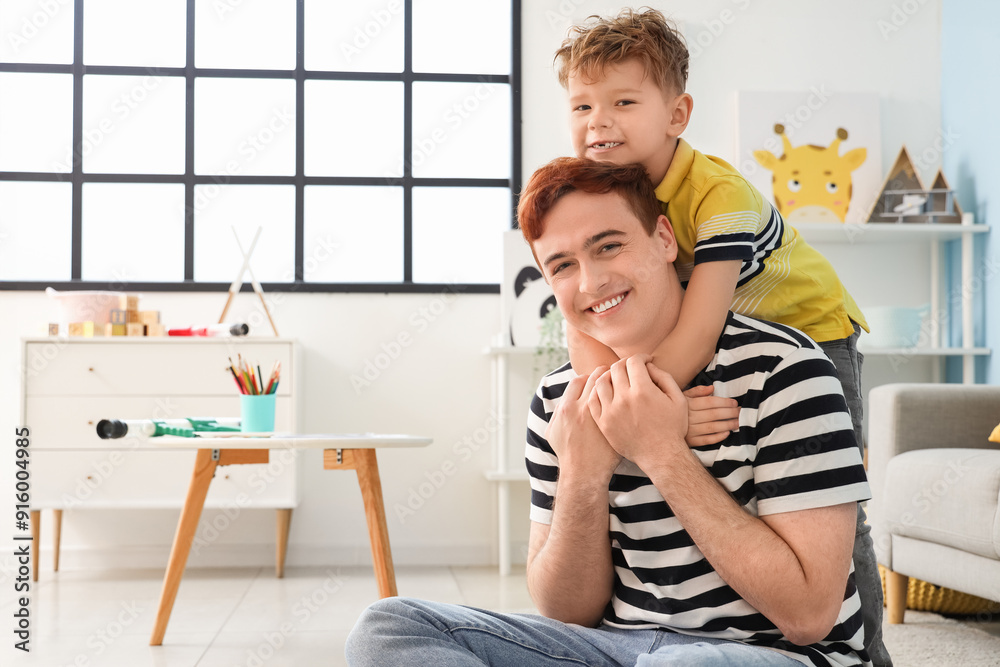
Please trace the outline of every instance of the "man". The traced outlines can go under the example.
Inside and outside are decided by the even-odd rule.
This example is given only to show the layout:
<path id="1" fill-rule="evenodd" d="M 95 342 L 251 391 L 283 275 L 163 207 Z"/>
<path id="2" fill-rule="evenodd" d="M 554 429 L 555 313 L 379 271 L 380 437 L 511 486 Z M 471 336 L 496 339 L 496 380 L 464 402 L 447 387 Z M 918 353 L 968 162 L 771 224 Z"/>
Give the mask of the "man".
<path id="1" fill-rule="evenodd" d="M 867 664 L 859 600 L 851 566 L 856 503 L 870 496 L 847 409 L 832 363 L 808 337 L 791 328 L 730 314 L 712 360 L 693 382 L 740 402 L 740 427 L 719 444 L 690 447 L 686 442 L 688 403 L 672 378 L 651 364 L 649 353 L 672 331 L 683 307 L 684 292 L 672 265 L 678 248 L 669 221 L 661 214 L 644 168 L 563 157 L 536 171 L 522 195 L 518 213 L 521 227 L 568 323 L 612 349 L 622 361 L 584 377 L 565 366 L 544 377 L 529 417 L 526 461 L 533 485 L 527 583 L 541 616 L 508 615 L 413 600 L 388 599 L 371 606 L 348 638 L 347 653 L 351 665 L 431 664 L 436 665 L 846 665 Z"/>

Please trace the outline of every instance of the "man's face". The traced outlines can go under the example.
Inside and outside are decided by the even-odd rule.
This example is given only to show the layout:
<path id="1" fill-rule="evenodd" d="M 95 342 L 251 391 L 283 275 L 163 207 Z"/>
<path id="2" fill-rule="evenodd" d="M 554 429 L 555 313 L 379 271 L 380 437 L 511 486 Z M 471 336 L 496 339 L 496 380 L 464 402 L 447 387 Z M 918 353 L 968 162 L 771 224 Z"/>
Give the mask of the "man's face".
<path id="1" fill-rule="evenodd" d="M 635 162 L 643 164 L 655 185 L 662 180 L 671 161 L 680 130 L 670 122 L 676 103 L 676 96 L 665 92 L 646 74 L 642 63 L 637 60 L 628 60 L 606 68 L 600 78 L 589 79 L 580 74 L 569 77 L 567 87 L 569 95 L 571 139 L 576 156 L 622 164 Z"/>
<path id="2" fill-rule="evenodd" d="M 544 218 L 544 232 L 532 245 L 563 314 L 569 324 L 614 350 L 620 357 L 641 352 L 651 353 L 676 323 L 682 292 L 672 266 L 677 247 L 671 227 L 664 216 L 660 216 L 653 234 L 649 235 L 624 200 L 618 194 L 592 194 L 576 191 L 562 197 Z"/>

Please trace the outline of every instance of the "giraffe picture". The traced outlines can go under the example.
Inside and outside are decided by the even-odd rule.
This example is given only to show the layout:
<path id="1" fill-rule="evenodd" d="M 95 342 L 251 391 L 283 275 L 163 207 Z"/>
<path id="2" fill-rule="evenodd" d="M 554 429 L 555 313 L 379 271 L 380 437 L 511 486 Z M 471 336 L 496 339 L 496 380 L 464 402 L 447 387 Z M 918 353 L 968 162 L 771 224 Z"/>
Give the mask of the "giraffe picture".
<path id="1" fill-rule="evenodd" d="M 739 93 L 739 169 L 776 207 L 785 219 L 792 224 L 824 222 L 837 223 L 863 223 L 878 193 L 881 176 L 880 138 L 877 93 L 836 93 L 816 88 L 806 93 Z"/>

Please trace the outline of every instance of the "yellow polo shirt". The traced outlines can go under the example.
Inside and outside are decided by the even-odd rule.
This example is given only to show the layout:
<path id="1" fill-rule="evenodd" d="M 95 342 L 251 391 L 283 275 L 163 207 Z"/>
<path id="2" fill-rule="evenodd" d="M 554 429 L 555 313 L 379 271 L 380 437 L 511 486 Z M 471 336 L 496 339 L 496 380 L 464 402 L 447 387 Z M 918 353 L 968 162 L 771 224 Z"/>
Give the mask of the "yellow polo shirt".
<path id="1" fill-rule="evenodd" d="M 731 308 L 734 312 L 795 327 L 819 343 L 852 336 L 854 321 L 868 331 L 863 315 L 826 258 L 806 243 L 794 228 L 786 224 L 775 208 L 735 169 L 725 161 L 696 151 L 684 139 L 679 139 L 672 161 L 663 180 L 655 190 L 664 213 L 671 222 L 678 242 L 679 252 L 675 266 L 685 286 L 695 264 L 707 261 L 741 260 L 742 267 Z"/>

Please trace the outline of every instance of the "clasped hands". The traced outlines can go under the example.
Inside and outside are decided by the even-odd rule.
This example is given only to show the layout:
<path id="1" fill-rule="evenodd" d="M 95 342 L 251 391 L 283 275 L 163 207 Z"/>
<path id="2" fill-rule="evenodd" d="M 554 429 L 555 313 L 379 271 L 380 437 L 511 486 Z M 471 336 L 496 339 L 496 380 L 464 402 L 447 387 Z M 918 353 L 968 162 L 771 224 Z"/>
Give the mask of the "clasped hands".
<path id="1" fill-rule="evenodd" d="M 570 381 L 547 429 L 546 438 L 560 460 L 560 468 L 570 468 L 579 472 L 610 476 L 624 457 L 648 473 L 652 465 L 665 464 L 691 447 L 721 442 L 731 430 L 738 428 L 739 407 L 734 399 L 712 396 L 712 386 L 696 387 L 683 392 L 669 374 L 655 366 L 650 355 L 642 354 L 622 359 L 610 366 L 597 367 L 589 376 L 580 375 Z"/>

